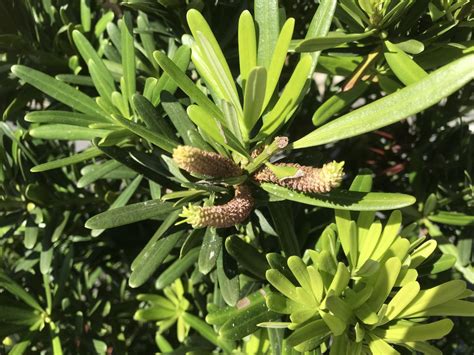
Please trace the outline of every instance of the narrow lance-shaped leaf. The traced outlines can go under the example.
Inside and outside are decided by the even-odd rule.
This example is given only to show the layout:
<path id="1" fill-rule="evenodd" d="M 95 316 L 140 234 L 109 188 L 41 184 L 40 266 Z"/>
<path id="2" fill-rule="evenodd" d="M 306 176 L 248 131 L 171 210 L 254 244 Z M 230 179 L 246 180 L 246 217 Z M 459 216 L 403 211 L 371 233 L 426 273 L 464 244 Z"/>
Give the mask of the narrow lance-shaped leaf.
<path id="1" fill-rule="evenodd" d="M 362 39 L 369 37 L 375 33 L 375 29 L 364 33 L 340 34 L 336 32 L 330 33 L 324 37 L 319 37 L 309 38 L 299 42 L 295 49 L 296 52 L 308 52 L 321 51 L 326 49 L 333 48 L 339 45 L 350 42 Z"/>
<path id="2" fill-rule="evenodd" d="M 371 211 L 388 210 L 402 208 L 411 205 L 416 202 L 415 198 L 409 195 L 394 193 L 366 193 L 347 191 L 334 191 L 327 194 L 305 194 L 283 187 L 274 184 L 264 183 L 260 185 L 264 190 L 280 198 L 320 207 L 342 209 L 357 211 Z"/>
<path id="3" fill-rule="evenodd" d="M 386 60 L 388 64 L 397 77 L 401 81 L 406 85 L 413 84 L 429 75 L 415 62 L 402 50 L 395 44 L 391 43 L 390 41 L 386 40 L 384 43 L 387 50 L 384 54 Z"/>
<path id="4" fill-rule="evenodd" d="M 223 121 L 223 114 L 211 100 L 197 88 L 190 78 L 187 77 L 165 54 L 158 51 L 154 51 L 154 56 L 157 61 L 161 67 L 177 84 L 189 97 L 210 114 L 222 121 Z"/>
<path id="5" fill-rule="evenodd" d="M 242 86 L 246 91 L 246 83 L 250 72 L 257 64 L 257 52 L 256 33 L 254 21 L 252 16 L 248 10 L 245 10 L 241 15 L 239 19 L 238 34 L 239 59 L 240 71 L 240 78 L 242 82 Z"/>
<path id="6" fill-rule="evenodd" d="M 474 55 L 468 55 L 445 66 L 433 72 L 423 79 L 401 90 L 351 112 L 319 128 L 293 143 L 293 148 L 297 149 L 320 145 L 366 133 L 402 120 L 431 106 L 448 96 L 463 86 L 474 78 L 474 72 L 472 68 L 474 64 Z"/>
<path id="7" fill-rule="evenodd" d="M 257 64 L 268 69 L 270 65 L 271 60 L 278 37 L 279 29 L 280 31 L 278 0 L 256 0 L 254 4 L 255 21 L 256 21 L 258 28 L 258 47 Z"/>
<path id="8" fill-rule="evenodd" d="M 322 37 L 326 36 L 330 28 L 333 18 L 337 3 L 337 0 L 327 0 L 320 2 L 318 7 L 312 19 L 310 24 L 305 38 L 308 39 L 314 37 Z M 311 53 L 312 61 L 311 69 L 308 75 L 309 79 L 315 70 L 321 51 Z"/>
<path id="9" fill-rule="evenodd" d="M 132 21 L 131 16 L 129 12 L 125 12 L 124 16 L 119 22 L 119 27 L 121 32 L 122 56 L 122 65 L 124 73 L 125 92 L 121 93 L 126 96 L 131 104 L 131 100 L 136 91 L 136 79 L 135 56 L 134 39 L 132 25 Z"/>
<path id="10" fill-rule="evenodd" d="M 101 110 L 93 99 L 83 93 L 64 83 L 55 79 L 48 75 L 22 65 L 14 65 L 11 69 L 14 74 L 18 77 L 46 94 L 72 108 L 89 115 L 107 117 L 106 113 Z"/>
<path id="11" fill-rule="evenodd" d="M 288 50 L 293 33 L 295 23 L 294 19 L 290 18 L 285 22 L 275 46 L 271 61 L 267 69 L 268 73 L 265 94 L 265 99 L 263 104 L 263 108 L 265 108 L 269 102 L 274 92 L 279 80 L 283 66 L 285 62 L 287 55 Z"/>

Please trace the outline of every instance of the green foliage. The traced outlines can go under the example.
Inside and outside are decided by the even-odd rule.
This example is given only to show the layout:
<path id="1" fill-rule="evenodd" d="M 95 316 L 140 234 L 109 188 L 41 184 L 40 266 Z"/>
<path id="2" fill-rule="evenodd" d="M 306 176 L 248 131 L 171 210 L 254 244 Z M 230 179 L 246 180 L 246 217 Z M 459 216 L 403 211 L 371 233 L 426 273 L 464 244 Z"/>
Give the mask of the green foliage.
<path id="1" fill-rule="evenodd" d="M 473 353 L 471 292 L 465 283 L 474 281 L 472 262 L 473 148 L 469 126 L 472 113 L 472 4 L 467 0 L 379 1 L 201 1 L 168 0 L 98 1 L 19 1 L 0 4 L 0 165 L 0 335 L 5 353 L 211 353 L 286 354 Z"/>

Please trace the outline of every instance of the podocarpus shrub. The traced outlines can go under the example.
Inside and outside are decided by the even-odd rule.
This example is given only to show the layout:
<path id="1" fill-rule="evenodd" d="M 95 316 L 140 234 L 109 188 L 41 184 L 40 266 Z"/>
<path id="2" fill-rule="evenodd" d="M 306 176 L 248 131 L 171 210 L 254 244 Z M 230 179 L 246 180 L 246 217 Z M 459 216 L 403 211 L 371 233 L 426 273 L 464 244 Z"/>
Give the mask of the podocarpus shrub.
<path id="1" fill-rule="evenodd" d="M 445 97 L 467 107 L 474 57 L 470 54 L 471 5 L 466 1 L 325 1 L 320 2 L 302 40 L 295 35 L 295 20 L 279 10 L 277 1 L 256 1 L 252 9 L 239 12 L 232 30 L 217 40 L 211 28 L 223 23 L 217 13 L 234 5 L 226 3 L 214 5 L 140 1 L 128 2 L 110 12 L 81 0 L 79 25 L 66 17 L 67 7 L 45 4 L 25 8 L 63 22 L 72 52 L 66 51 L 71 72 L 53 77 L 32 67 L 24 52 L 7 51 L 12 73 L 32 96 L 20 95 L 7 112 L 11 124 L 2 125 L 4 237 L 1 244 L 7 261 L 0 277 L 3 302 L 0 333 L 13 353 L 50 349 L 55 353 L 150 351 L 150 328 L 135 322 L 156 321 L 155 342 L 161 352 L 196 350 L 251 353 L 328 352 L 333 354 L 398 353 L 405 350 L 436 354 L 440 351 L 426 341 L 445 338 L 454 325 L 446 316 L 473 316 L 474 308 L 465 281 L 444 279 L 453 267 L 472 282 L 472 267 L 461 235 L 474 218 L 452 209 L 465 207 L 460 198 L 470 205 L 469 186 L 449 194 L 451 200 L 432 194 L 416 208 L 417 189 L 391 160 L 381 159 L 398 177 L 372 193 L 373 178 L 368 171 L 352 177 L 368 163 L 353 164 L 364 152 L 368 132 L 377 130 L 383 146 L 393 137 L 384 127 L 416 115 L 425 122 L 427 109 L 444 112 Z M 447 241 L 443 225 L 455 226 L 457 247 Z M 328 73 L 327 83 L 317 81 L 327 96 L 315 90 L 314 73 Z M 80 153 L 68 141 L 91 141 Z M 355 148 L 340 150 L 346 138 Z M 184 21 L 190 33 L 179 37 Z M 34 110 L 33 96 L 45 109 Z M 428 140 L 443 140 L 438 130 Z M 27 102 L 28 113 L 22 118 L 22 110 Z M 211 27 L 202 14 L 213 20 Z"/>

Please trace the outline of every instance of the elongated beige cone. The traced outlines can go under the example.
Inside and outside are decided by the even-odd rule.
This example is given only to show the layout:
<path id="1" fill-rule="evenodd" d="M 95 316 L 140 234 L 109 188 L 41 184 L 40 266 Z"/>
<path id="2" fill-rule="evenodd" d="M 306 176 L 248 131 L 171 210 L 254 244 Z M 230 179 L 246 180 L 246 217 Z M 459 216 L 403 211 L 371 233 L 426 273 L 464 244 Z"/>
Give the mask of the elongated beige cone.
<path id="1" fill-rule="evenodd" d="M 254 205 L 254 200 L 251 195 L 250 188 L 243 185 L 235 187 L 235 194 L 234 198 L 225 204 L 214 206 L 207 206 L 203 207 L 190 204 L 188 207 L 184 207 L 180 216 L 185 218 L 185 222 L 189 223 L 195 228 L 209 227 L 224 228 L 233 226 L 242 222 L 248 217 L 252 210 Z"/>
<path id="2" fill-rule="evenodd" d="M 189 146 L 179 146 L 173 150 L 173 159 L 178 165 L 182 169 L 190 173 L 194 173 L 211 177 L 222 178 L 239 176 L 243 173 L 239 166 L 230 159 L 219 154 L 202 150 L 201 149 Z"/>
<path id="3" fill-rule="evenodd" d="M 344 162 L 334 162 L 325 164 L 322 168 L 316 168 L 290 163 L 278 163 L 274 165 L 283 166 L 294 167 L 298 169 L 298 173 L 293 177 L 279 179 L 268 167 L 264 167 L 258 171 L 253 176 L 254 180 L 261 183 L 265 182 L 269 182 L 298 191 L 310 193 L 325 193 L 340 186 L 343 176 L 343 168 Z"/>

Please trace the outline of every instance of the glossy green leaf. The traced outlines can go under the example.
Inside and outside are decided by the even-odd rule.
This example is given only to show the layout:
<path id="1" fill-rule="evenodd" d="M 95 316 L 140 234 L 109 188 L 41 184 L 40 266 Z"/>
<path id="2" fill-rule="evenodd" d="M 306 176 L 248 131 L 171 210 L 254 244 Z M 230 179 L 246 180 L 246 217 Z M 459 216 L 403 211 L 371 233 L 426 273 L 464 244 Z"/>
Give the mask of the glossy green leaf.
<path id="1" fill-rule="evenodd" d="M 328 35 L 324 37 L 317 37 L 305 39 L 298 43 L 295 49 L 296 52 L 310 52 L 321 51 L 327 49 L 336 47 L 343 44 L 363 39 L 374 35 L 375 30 L 371 30 L 367 32 L 362 33 L 341 34 L 337 32 L 328 33 Z"/>
<path id="2" fill-rule="evenodd" d="M 415 198 L 409 195 L 394 193 L 366 193 L 347 191 L 334 191 L 324 195 L 320 194 L 305 194 L 273 184 L 268 183 L 264 183 L 260 185 L 264 190 L 278 197 L 306 204 L 320 207 L 358 211 L 370 211 L 389 210 L 401 208 L 411 205 L 415 202 Z"/>
<path id="3" fill-rule="evenodd" d="M 183 316 L 184 321 L 188 324 L 199 333 L 199 334 L 212 343 L 221 348 L 228 353 L 232 353 L 235 345 L 228 341 L 221 338 L 216 334 L 212 328 L 199 318 L 189 313 L 184 313 Z"/>
<path id="4" fill-rule="evenodd" d="M 103 177 L 107 174 L 121 166 L 121 163 L 111 160 L 99 165 L 95 165 L 92 170 L 85 174 L 78 180 L 77 185 L 80 188 L 84 187 L 94 182 Z"/>
<path id="5" fill-rule="evenodd" d="M 133 195 L 141 182 L 143 178 L 141 175 L 138 175 L 120 194 L 110 206 L 108 210 L 112 210 L 116 208 L 122 207 L 126 205 Z M 91 235 L 95 237 L 100 235 L 105 229 L 96 229 L 91 231 Z"/>
<path id="6" fill-rule="evenodd" d="M 459 226 L 469 226 L 474 224 L 474 215 L 468 215 L 458 212 L 454 212 L 440 211 L 435 214 L 428 216 L 428 219 L 434 222 L 439 223 L 450 225 Z"/>
<path id="7" fill-rule="evenodd" d="M 54 169 L 60 168 L 66 166 L 71 165 L 99 156 L 103 154 L 99 149 L 95 148 L 89 148 L 77 154 L 61 159 L 56 160 L 35 166 L 35 167 L 31 168 L 31 172 L 41 172 Z"/>
<path id="8" fill-rule="evenodd" d="M 154 51 L 154 57 L 162 68 L 176 83 L 190 98 L 205 110 L 206 110 L 208 114 L 220 120 L 224 119 L 223 118 L 223 114 L 212 101 L 207 98 L 196 86 L 191 79 L 186 76 L 166 55 L 158 51 Z"/>
<path id="9" fill-rule="evenodd" d="M 227 314 L 228 319 L 219 330 L 219 334 L 225 339 L 234 340 L 239 340 L 250 334 L 254 333 L 258 328 L 259 323 L 270 321 L 278 319 L 279 315 L 269 310 L 266 305 L 264 297 L 265 293 L 263 290 L 259 290 L 256 297 L 250 300 L 250 296 L 239 301 L 236 306 L 231 308 L 234 312 L 228 315 Z"/>
<path id="10" fill-rule="evenodd" d="M 0 271 L 0 285 L 1 287 L 19 298 L 24 302 L 33 308 L 41 312 L 43 312 L 42 308 L 36 300 L 30 294 L 14 281 L 7 276 L 4 272 Z"/>
<path id="11" fill-rule="evenodd" d="M 320 145 L 366 133 L 396 122 L 421 111 L 435 104 L 443 98 L 448 96 L 463 86 L 474 78 L 474 72 L 471 68 L 474 64 L 474 55 L 468 55 L 445 66 L 433 72 L 423 79 L 401 90 L 351 112 L 319 128 L 293 143 L 293 148 L 297 149 Z"/>
<path id="12" fill-rule="evenodd" d="M 174 132 L 165 120 L 160 116 L 158 112 L 155 108 L 150 101 L 143 96 L 136 93 L 132 98 L 133 107 L 134 107 L 138 115 L 152 131 L 161 134 L 165 136 L 170 140 L 174 140 Z"/>
<path id="13" fill-rule="evenodd" d="M 29 122 L 40 123 L 63 124 L 70 125 L 74 125 L 86 127 L 92 123 L 103 122 L 107 122 L 101 117 L 94 117 L 79 113 L 75 112 L 46 110 L 44 111 L 34 111 L 29 113 L 25 116 L 25 120 Z"/>
<path id="14" fill-rule="evenodd" d="M 400 81 L 407 85 L 413 84 L 426 77 L 428 74 L 402 50 L 396 45 L 387 40 L 384 43 L 387 50 L 384 54 L 386 60 L 388 64 L 397 77 Z"/>
<path id="15" fill-rule="evenodd" d="M 179 144 L 177 142 L 158 132 L 153 132 L 145 127 L 139 124 L 133 122 L 122 117 L 114 115 L 114 119 L 122 126 L 126 128 L 132 132 L 143 138 L 167 152 L 172 153 L 174 148 Z"/>
<path id="16" fill-rule="evenodd" d="M 181 277 L 197 260 L 199 255 L 199 248 L 194 248 L 185 255 L 174 262 L 164 271 L 160 275 L 157 279 L 155 285 L 156 289 L 162 289 L 172 283 L 177 279 Z"/>
<path id="17" fill-rule="evenodd" d="M 152 238 L 148 244 L 144 247 L 145 253 L 139 255 L 134 263 L 134 267 L 130 276 L 128 283 L 130 287 L 135 288 L 144 284 L 152 275 L 161 264 L 175 246 L 182 238 L 184 234 L 183 230 L 158 239 Z"/>
<path id="18" fill-rule="evenodd" d="M 221 252 L 222 246 L 222 237 L 218 235 L 215 228 L 208 227 L 206 230 L 201 248 L 200 249 L 199 257 L 198 266 L 199 271 L 204 274 L 208 274 L 215 266 L 218 257 Z"/>
<path id="19" fill-rule="evenodd" d="M 169 202 L 163 202 L 160 200 L 149 200 L 151 201 L 141 202 L 103 212 L 90 218 L 86 223 L 85 226 L 90 229 L 106 229 L 133 223 L 155 217 L 167 215 L 173 211 L 180 209 Z"/>
<path id="20" fill-rule="evenodd" d="M 285 123 L 289 120 L 294 109 L 299 102 L 303 89 L 305 85 L 307 76 L 310 70 L 312 61 L 311 57 L 305 56 L 300 59 L 289 81 L 285 87 L 281 96 L 273 108 L 263 119 L 263 125 L 259 133 L 259 137 L 267 137 L 272 135 Z"/>
<path id="21" fill-rule="evenodd" d="M 299 246 L 298 239 L 295 232 L 293 215 L 287 211 L 291 206 L 290 204 L 282 202 L 275 202 L 269 204 L 269 210 L 274 224 L 274 228 L 277 233 L 280 244 L 281 249 L 284 253 L 286 257 L 293 255 L 300 255 L 300 250 Z"/>
<path id="22" fill-rule="evenodd" d="M 18 77 L 34 87 L 68 106 L 93 117 L 98 116 L 107 117 L 105 113 L 98 107 L 95 101 L 88 96 L 68 85 L 34 69 L 29 68 L 21 65 L 14 65 L 11 69 L 14 74 Z"/>
<path id="23" fill-rule="evenodd" d="M 355 101 L 362 96 L 364 92 L 368 89 L 370 85 L 370 81 L 359 81 L 354 87 L 347 91 L 340 92 L 332 96 L 321 105 L 315 112 L 312 117 L 312 121 L 315 126 L 319 126 L 325 123 L 329 120 L 334 116 L 351 105 Z"/>
<path id="24" fill-rule="evenodd" d="M 151 98 L 150 99 L 154 106 L 156 106 L 161 102 L 162 98 L 162 94 L 166 92 L 169 95 L 174 94 L 178 86 L 177 82 L 165 71 L 160 77 L 151 94 Z M 177 69 L 184 73 L 187 69 L 190 63 L 191 51 L 189 47 L 185 45 L 181 45 L 175 52 L 172 57 L 172 63 L 176 65 L 174 69 Z M 156 60 L 154 55 L 153 58 Z"/>
<path id="25" fill-rule="evenodd" d="M 109 133 L 110 131 L 102 129 L 94 129 L 86 127 L 77 126 L 73 125 L 59 124 L 47 124 L 31 129 L 29 132 L 32 137 L 44 139 L 73 140 L 92 140 L 98 137 L 103 137 Z"/>
<path id="26" fill-rule="evenodd" d="M 327 35 L 331 25 L 336 7 L 337 3 L 337 0 L 326 0 L 320 3 L 310 23 L 308 29 L 305 39 L 309 39 L 315 37 L 323 37 Z M 317 65 L 321 52 L 317 51 L 310 54 L 312 58 L 312 64 L 310 72 L 308 76 L 310 79 Z"/>
<path id="27" fill-rule="evenodd" d="M 258 278 L 265 279 L 265 273 L 269 266 L 263 254 L 259 252 L 256 248 L 242 240 L 239 236 L 231 236 L 226 239 L 225 244 L 226 249 L 229 254 L 236 259 L 240 266 L 241 266 L 247 271 L 254 275 Z"/>
<path id="28" fill-rule="evenodd" d="M 224 249 L 219 254 L 217 261 L 216 266 L 217 279 L 222 297 L 226 303 L 231 306 L 235 305 L 239 299 L 240 292 L 240 288 L 239 273 L 237 270 L 237 265 L 235 261 L 229 255 Z"/>

